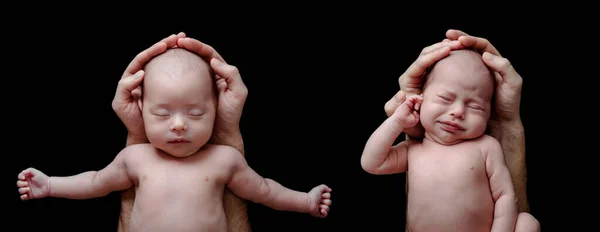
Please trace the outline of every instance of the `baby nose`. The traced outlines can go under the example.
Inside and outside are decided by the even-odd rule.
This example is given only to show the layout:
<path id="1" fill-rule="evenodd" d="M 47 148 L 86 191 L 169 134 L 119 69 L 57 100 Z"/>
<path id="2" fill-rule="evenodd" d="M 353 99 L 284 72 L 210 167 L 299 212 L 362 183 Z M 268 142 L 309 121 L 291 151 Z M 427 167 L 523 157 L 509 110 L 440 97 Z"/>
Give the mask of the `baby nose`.
<path id="1" fill-rule="evenodd" d="M 175 117 L 173 123 L 171 125 L 170 129 L 173 131 L 178 131 L 187 130 L 187 125 L 185 125 L 184 121 L 179 117 Z"/>
<path id="2" fill-rule="evenodd" d="M 454 107 L 451 113 L 451 116 L 458 118 L 463 119 L 465 115 L 465 111 L 464 107 L 459 105 Z"/>

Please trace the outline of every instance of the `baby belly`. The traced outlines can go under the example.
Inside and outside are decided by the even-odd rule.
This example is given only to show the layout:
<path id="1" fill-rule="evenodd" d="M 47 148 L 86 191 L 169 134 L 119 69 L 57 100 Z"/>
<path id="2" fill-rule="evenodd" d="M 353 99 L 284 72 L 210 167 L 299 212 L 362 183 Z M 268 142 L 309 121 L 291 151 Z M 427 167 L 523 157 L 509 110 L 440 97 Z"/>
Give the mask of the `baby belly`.
<path id="1" fill-rule="evenodd" d="M 422 192 L 411 188 L 408 195 L 407 210 L 407 225 L 410 231 L 458 231 L 467 232 L 484 231 L 489 232 L 493 221 L 494 203 L 488 189 L 480 188 L 474 188 L 470 189 L 462 189 L 462 191 L 452 191 Z"/>
<path id="2" fill-rule="evenodd" d="M 204 202 L 189 200 L 185 201 L 176 199 L 168 200 L 144 199 L 140 197 L 141 199 L 136 198 L 133 209 L 130 224 L 130 231 L 221 231 L 225 232 L 227 228 L 224 211 L 221 203 L 217 205 L 218 200 L 212 201 L 202 201 Z"/>

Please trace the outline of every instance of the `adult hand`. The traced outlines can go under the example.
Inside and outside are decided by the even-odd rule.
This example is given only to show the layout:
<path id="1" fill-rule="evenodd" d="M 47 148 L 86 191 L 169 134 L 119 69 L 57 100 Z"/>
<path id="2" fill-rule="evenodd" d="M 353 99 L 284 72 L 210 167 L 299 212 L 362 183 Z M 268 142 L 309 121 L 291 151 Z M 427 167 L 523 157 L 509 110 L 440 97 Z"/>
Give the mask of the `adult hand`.
<path id="1" fill-rule="evenodd" d="M 446 37 L 451 40 L 460 42 L 462 46 L 478 51 L 482 54 L 483 62 L 495 72 L 496 85 L 494 110 L 492 113 L 492 120 L 506 122 L 520 120 L 520 105 L 521 93 L 523 81 L 521 77 L 515 70 L 508 59 L 502 57 L 496 48 L 486 39 L 469 35 L 459 30 L 450 29 L 446 33 Z"/>

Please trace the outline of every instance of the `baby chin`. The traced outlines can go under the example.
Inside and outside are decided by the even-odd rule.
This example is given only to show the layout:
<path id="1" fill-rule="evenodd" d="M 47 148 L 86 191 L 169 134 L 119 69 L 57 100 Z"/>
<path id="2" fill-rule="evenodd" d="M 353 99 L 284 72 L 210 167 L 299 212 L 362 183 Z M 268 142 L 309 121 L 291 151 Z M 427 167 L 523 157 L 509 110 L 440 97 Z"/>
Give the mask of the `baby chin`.
<path id="1" fill-rule="evenodd" d="M 434 133 L 430 133 L 431 139 L 436 142 L 443 145 L 453 145 L 461 142 L 464 141 L 462 138 L 454 133 L 445 131 L 443 130 L 439 130 Z"/>
<path id="2" fill-rule="evenodd" d="M 189 141 L 173 141 L 171 142 L 167 142 L 166 146 L 161 149 L 165 152 L 175 157 L 184 158 L 182 157 L 187 157 L 193 154 L 197 151 L 198 151 L 199 147 L 195 146 Z"/>

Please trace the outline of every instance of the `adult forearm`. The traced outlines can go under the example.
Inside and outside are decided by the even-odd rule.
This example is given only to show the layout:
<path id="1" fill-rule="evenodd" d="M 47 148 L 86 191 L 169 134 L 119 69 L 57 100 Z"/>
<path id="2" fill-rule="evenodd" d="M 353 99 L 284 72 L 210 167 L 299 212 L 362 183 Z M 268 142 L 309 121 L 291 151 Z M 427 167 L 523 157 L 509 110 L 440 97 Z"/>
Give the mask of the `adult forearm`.
<path id="1" fill-rule="evenodd" d="M 211 138 L 211 143 L 216 144 L 229 146 L 233 147 L 239 151 L 242 155 L 245 155 L 244 145 L 241 133 L 238 128 L 237 130 L 233 130 L 232 132 L 215 132 Z"/>
<path id="2" fill-rule="evenodd" d="M 525 138 L 524 129 L 521 120 L 518 119 L 510 122 L 490 122 L 490 135 L 498 140 L 502 147 L 507 165 L 511 175 L 516 197 L 518 200 L 518 208 L 519 212 L 529 212 L 529 206 L 526 192 L 527 174 L 525 148 Z"/>
<path id="3" fill-rule="evenodd" d="M 226 189 L 224 193 L 224 197 L 223 201 L 225 213 L 228 225 L 228 232 L 250 232 L 251 228 L 248 220 L 247 209 L 247 205 L 245 200 L 241 199 Z"/>
<path id="4" fill-rule="evenodd" d="M 126 142 L 126 146 L 135 145 L 133 144 L 147 143 L 149 142 L 146 136 L 142 136 L 134 135 L 130 133 L 128 133 Z"/>
<path id="5" fill-rule="evenodd" d="M 135 198 L 135 188 L 133 187 L 126 190 L 121 193 L 121 207 L 118 226 L 118 232 L 126 232 L 128 231 L 128 227 L 131 216 L 132 211 Z"/>

